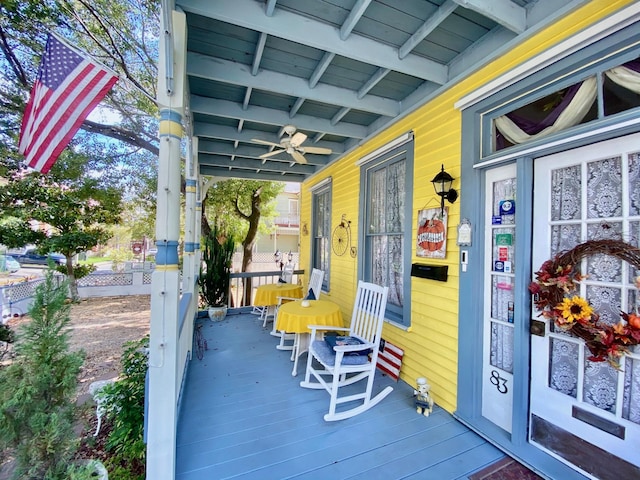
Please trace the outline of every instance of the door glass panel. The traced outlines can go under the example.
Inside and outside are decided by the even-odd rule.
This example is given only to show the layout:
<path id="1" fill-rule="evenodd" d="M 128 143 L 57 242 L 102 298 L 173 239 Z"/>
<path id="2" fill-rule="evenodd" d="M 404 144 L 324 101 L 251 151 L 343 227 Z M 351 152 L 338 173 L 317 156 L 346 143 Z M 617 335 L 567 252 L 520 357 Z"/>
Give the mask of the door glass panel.
<path id="1" fill-rule="evenodd" d="M 587 194 L 588 218 L 599 218 L 620 217 L 622 210 L 622 192 L 621 157 L 615 157 L 606 160 L 590 162 L 587 169 L 588 176 L 587 185 Z"/>
<path id="2" fill-rule="evenodd" d="M 622 417 L 637 424 L 640 424 L 640 402 L 632 402 L 633 398 L 637 399 L 640 398 L 640 360 L 631 358 L 627 358 L 624 366 L 625 376 L 624 383 L 625 381 L 624 396 L 622 410 Z"/>
<path id="3" fill-rule="evenodd" d="M 581 173 L 581 165 L 574 166 L 551 171 L 551 184 L 552 188 L 551 195 L 551 221 L 568 220 L 575 220 L 581 218 L 581 192 L 582 188 Z"/>
<path id="4" fill-rule="evenodd" d="M 628 187 L 629 197 L 629 215 L 640 215 L 640 189 L 636 187 L 640 182 L 640 153 L 634 153 L 629 155 L 629 166 L 628 170 L 629 172 L 628 181 L 629 189 Z"/>
<path id="5" fill-rule="evenodd" d="M 549 387 L 559 392 L 572 397 L 577 397 L 578 372 L 579 354 L 579 345 L 575 343 L 556 338 L 551 338 L 550 343 L 551 355 L 549 369 Z"/>
<path id="6" fill-rule="evenodd" d="M 579 242 L 575 241 L 581 237 L 581 224 L 565 224 L 563 225 L 553 225 L 551 228 L 551 233 L 550 256 L 552 257 L 563 251 L 571 249 Z"/>
<path id="7" fill-rule="evenodd" d="M 514 288 L 513 277 L 501 276 L 496 276 L 492 278 L 493 283 L 491 305 L 491 317 L 508 323 L 513 323 L 514 305 Z"/>
<path id="8" fill-rule="evenodd" d="M 513 373 L 513 329 L 511 326 L 502 324 L 498 322 L 491 322 L 491 341 L 490 364 L 503 370 L 510 373 Z"/>
<path id="9" fill-rule="evenodd" d="M 615 413 L 615 409 L 617 389 L 617 380 L 618 376 L 615 369 L 605 362 L 593 362 L 587 361 L 585 364 L 584 388 L 583 401 L 588 404 L 592 405 L 603 410 Z M 585 346 L 585 355 L 590 354 Z"/>

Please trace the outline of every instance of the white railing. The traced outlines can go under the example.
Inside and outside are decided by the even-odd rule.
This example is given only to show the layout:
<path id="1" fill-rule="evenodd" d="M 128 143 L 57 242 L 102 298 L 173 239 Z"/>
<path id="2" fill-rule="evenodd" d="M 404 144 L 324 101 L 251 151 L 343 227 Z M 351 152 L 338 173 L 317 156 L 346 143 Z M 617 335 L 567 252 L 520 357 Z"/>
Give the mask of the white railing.
<path id="1" fill-rule="evenodd" d="M 152 272 L 134 269 L 129 271 L 121 272 L 102 271 L 93 273 L 78 280 L 78 293 L 81 298 L 89 298 L 109 296 L 142 295 L 151 294 L 151 282 Z M 247 307 L 252 305 L 256 290 L 260 285 L 276 283 L 281 274 L 280 270 L 267 270 L 254 272 L 239 272 L 231 274 L 229 302 L 228 307 L 233 308 Z M 19 282 L 0 288 L 0 306 L 3 320 L 12 315 L 18 316 L 26 313 L 31 304 L 35 289 L 44 279 L 41 278 Z M 295 270 L 292 283 L 300 283 L 305 270 Z M 247 287 L 252 290 L 247 300 L 245 293 Z"/>

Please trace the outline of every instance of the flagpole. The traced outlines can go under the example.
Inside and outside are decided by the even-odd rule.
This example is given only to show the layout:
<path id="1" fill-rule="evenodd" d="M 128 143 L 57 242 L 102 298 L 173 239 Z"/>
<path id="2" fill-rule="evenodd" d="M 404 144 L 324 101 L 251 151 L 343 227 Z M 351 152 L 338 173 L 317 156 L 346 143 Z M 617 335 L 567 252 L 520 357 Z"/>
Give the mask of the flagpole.
<path id="1" fill-rule="evenodd" d="M 158 105 L 157 100 L 136 85 L 128 79 L 126 77 L 122 78 L 116 71 L 97 60 L 93 56 L 87 52 L 85 52 L 72 45 L 64 38 L 52 31 L 51 35 L 55 37 L 58 41 L 62 43 L 68 48 L 84 58 L 87 58 L 99 65 L 110 73 L 115 76 L 120 80 L 123 80 L 127 83 L 132 87 L 141 93 L 145 96 L 155 104 Z"/>

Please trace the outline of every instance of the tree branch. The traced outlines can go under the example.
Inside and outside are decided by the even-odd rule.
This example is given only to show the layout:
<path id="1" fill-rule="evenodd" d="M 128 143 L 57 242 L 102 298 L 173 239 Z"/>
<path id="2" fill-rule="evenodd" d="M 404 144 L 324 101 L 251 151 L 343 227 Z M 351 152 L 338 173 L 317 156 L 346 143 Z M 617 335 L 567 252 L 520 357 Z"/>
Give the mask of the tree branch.
<path id="1" fill-rule="evenodd" d="M 82 129 L 88 132 L 101 134 L 124 142 L 130 145 L 145 149 L 146 150 L 155 155 L 159 155 L 159 147 L 149 142 L 144 140 L 137 135 L 135 133 L 117 126 L 100 124 L 86 119 L 81 126 Z"/>

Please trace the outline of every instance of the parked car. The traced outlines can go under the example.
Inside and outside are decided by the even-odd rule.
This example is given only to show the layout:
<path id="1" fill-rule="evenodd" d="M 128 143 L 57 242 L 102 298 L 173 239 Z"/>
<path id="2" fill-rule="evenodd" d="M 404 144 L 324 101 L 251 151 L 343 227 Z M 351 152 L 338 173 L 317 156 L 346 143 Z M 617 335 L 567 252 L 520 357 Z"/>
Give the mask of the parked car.
<path id="1" fill-rule="evenodd" d="M 57 265 L 66 265 L 66 258 L 64 255 L 57 253 L 51 253 L 44 255 L 38 253 L 35 248 L 26 248 L 22 254 L 12 254 L 21 266 L 26 265 L 41 265 L 45 266 L 48 265 L 49 258 Z"/>
<path id="2" fill-rule="evenodd" d="M 14 273 L 20 269 L 20 265 L 13 256 L 10 255 L 0 254 L 0 272 L 7 272 Z"/>

